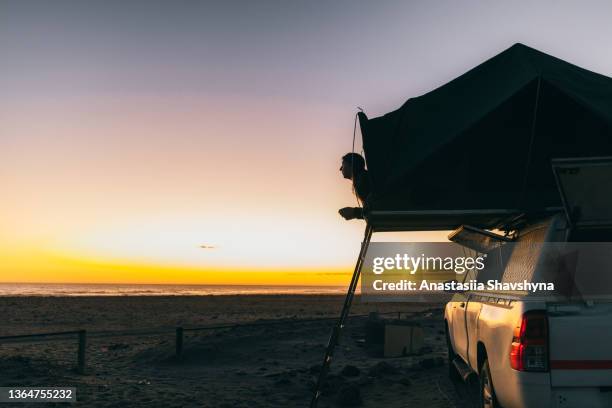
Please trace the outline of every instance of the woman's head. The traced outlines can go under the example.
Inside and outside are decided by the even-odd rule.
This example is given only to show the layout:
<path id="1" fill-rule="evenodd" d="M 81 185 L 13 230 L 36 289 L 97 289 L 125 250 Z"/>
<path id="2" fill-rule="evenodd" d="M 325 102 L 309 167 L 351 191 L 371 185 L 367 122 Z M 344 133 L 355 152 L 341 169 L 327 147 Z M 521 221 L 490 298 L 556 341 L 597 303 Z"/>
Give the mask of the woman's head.
<path id="1" fill-rule="evenodd" d="M 342 164 L 340 170 L 344 178 L 349 179 L 353 179 L 353 172 L 358 173 L 365 171 L 365 159 L 360 154 L 354 153 L 348 153 L 342 157 Z"/>

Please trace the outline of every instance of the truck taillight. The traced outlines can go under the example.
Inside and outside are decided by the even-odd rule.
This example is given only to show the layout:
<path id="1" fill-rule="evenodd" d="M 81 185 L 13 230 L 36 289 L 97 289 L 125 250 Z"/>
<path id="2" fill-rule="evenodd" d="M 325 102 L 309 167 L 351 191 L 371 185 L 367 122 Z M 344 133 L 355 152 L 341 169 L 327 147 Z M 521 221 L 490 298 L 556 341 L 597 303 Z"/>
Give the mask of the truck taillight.
<path id="1" fill-rule="evenodd" d="M 512 368 L 519 371 L 530 371 L 543 372 L 548 371 L 549 367 L 548 360 L 548 323 L 546 314 L 542 311 L 531 311 L 524 314 L 519 324 L 515 327 L 510 354 L 510 363 Z"/>

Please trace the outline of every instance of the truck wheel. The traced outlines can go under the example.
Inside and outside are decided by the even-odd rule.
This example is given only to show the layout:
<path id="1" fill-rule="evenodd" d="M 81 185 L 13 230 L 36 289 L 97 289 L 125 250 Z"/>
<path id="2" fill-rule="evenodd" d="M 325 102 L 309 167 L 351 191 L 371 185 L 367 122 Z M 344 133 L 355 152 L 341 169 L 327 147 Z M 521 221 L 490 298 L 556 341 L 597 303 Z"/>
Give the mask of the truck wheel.
<path id="1" fill-rule="evenodd" d="M 446 338 L 448 354 L 448 372 L 449 378 L 453 381 L 458 381 L 461 379 L 459 374 L 453 362 L 456 356 L 453 349 L 450 339 L 450 336 L 448 330 L 448 326 L 446 326 Z"/>
<path id="2" fill-rule="evenodd" d="M 490 370 L 489 366 L 488 359 L 485 359 L 480 372 L 480 408 L 501 408 L 497 400 L 494 389 Z"/>

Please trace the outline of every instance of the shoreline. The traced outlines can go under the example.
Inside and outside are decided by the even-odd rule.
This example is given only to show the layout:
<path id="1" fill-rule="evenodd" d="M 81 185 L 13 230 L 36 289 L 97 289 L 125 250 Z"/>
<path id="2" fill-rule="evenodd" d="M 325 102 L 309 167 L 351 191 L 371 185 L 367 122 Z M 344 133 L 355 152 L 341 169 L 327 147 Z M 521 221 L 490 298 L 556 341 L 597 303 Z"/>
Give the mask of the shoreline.
<path id="1" fill-rule="evenodd" d="M 185 294 L 114 294 L 103 295 L 97 294 L 72 295 L 60 294 L 56 295 L 48 294 L 0 295 L 0 299 L 9 299 L 13 298 L 17 299 L 30 298 L 124 298 L 128 297 L 137 298 L 198 298 L 221 297 L 271 297 L 294 296 L 298 297 L 302 296 L 309 297 L 323 296 L 332 297 L 345 297 L 347 294 L 333 293 L 263 293 L 227 294 L 220 293 L 216 294 L 195 294 L 191 295 Z M 361 296 L 356 293 L 354 297 Z"/>
<path id="2" fill-rule="evenodd" d="M 47 296 L 59 297 L 106 296 L 197 296 L 220 295 L 339 295 L 346 294 L 347 285 L 322 286 L 318 285 L 215 285 L 165 284 L 70 284 L 0 283 L 0 297 Z"/>

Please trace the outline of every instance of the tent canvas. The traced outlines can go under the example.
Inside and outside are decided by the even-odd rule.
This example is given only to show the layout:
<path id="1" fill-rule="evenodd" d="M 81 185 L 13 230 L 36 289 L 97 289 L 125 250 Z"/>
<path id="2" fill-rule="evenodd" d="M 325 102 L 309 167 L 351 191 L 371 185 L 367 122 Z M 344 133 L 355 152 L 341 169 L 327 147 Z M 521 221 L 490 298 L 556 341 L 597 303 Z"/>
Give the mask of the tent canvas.
<path id="1" fill-rule="evenodd" d="M 562 206 L 551 167 L 551 158 L 600 156 L 612 155 L 612 79 L 576 66 L 521 44 L 515 45 L 448 83 L 424 95 L 410 99 L 398 109 L 378 118 L 368 119 L 364 113 L 358 113 L 366 159 L 373 190 L 366 203 L 367 214 L 378 223 L 390 219 L 384 215 L 423 211 L 473 211 L 498 209 L 502 212 L 518 212 L 541 211 Z M 454 219 L 442 225 L 439 218 L 431 222 L 439 228 L 458 226 Z M 488 214 L 479 225 L 486 228 L 497 221 Z M 406 229 L 428 229 L 428 222 L 417 222 L 418 226 Z"/>

